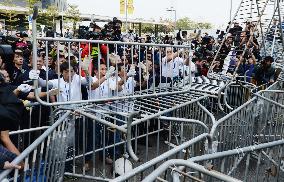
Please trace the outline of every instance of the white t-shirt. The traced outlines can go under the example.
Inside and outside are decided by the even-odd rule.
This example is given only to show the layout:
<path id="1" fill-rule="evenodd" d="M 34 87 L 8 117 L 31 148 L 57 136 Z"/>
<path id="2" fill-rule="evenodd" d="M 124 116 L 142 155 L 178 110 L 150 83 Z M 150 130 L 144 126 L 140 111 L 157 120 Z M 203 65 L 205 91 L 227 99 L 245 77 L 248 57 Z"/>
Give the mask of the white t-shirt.
<path id="1" fill-rule="evenodd" d="M 134 89 L 136 85 L 136 82 L 133 77 L 129 77 L 126 82 L 122 85 L 122 89 L 118 94 L 118 96 L 122 96 L 133 95 L 134 93 Z M 114 103 L 115 108 L 112 108 L 118 112 L 128 112 L 133 110 L 134 106 L 134 101 L 130 100 L 119 100 Z"/>
<path id="2" fill-rule="evenodd" d="M 121 79 L 119 76 L 117 80 L 115 77 L 110 77 L 110 78 L 106 80 L 102 83 L 101 83 L 99 87 L 94 90 L 91 90 L 91 92 L 89 94 L 90 99 L 94 99 L 109 98 L 115 96 L 117 86 L 117 82 L 121 80 Z M 92 80 L 93 84 L 94 83 L 98 80 L 96 76 L 94 76 Z"/>
<path id="3" fill-rule="evenodd" d="M 177 57 L 175 59 L 168 62 L 167 61 L 166 57 L 165 56 L 162 60 L 162 76 L 165 77 L 175 77 L 179 76 L 179 67 L 182 66 L 184 61 L 183 58 Z"/>
<path id="4" fill-rule="evenodd" d="M 53 88 L 59 89 L 60 92 L 58 98 L 56 99 L 60 102 L 73 101 L 83 100 L 81 98 L 81 87 L 80 82 L 83 82 L 81 81 L 87 78 L 81 77 L 80 79 L 80 76 L 76 74 L 75 74 L 72 79 L 71 84 L 68 83 L 70 82 L 66 82 L 63 78 L 51 80 L 49 80 L 49 83 L 52 83 Z M 68 87 L 71 85 L 71 88 Z M 59 84 L 59 88 L 58 86 Z"/>
<path id="5" fill-rule="evenodd" d="M 134 93 L 134 89 L 136 85 L 136 82 L 133 77 L 129 77 L 126 82 L 122 85 L 122 91 L 118 94 L 120 95 L 124 95 L 122 96 L 129 95 L 133 95 Z"/>
<path id="6" fill-rule="evenodd" d="M 190 68 L 189 65 L 184 65 L 181 69 L 181 73 L 183 76 L 183 71 L 184 71 L 188 74 L 185 76 L 188 76 L 190 71 L 189 67 L 190 69 L 191 68 L 191 76 L 194 77 L 196 71 L 196 67 L 194 63 L 193 62 L 189 63 L 191 64 L 191 66 Z"/>
<path id="7" fill-rule="evenodd" d="M 90 91 L 90 93 L 88 89 L 89 99 L 93 99 L 93 100 L 97 99 L 110 98 L 114 96 L 115 96 L 117 82 L 121 80 L 120 78 L 116 79 L 115 77 L 110 77 L 110 78 L 101 83 L 99 87 L 95 89 Z M 110 106 L 106 105 L 100 106 L 102 107 L 96 107 L 93 109 L 98 110 L 104 110 L 108 111 L 110 108 Z M 100 114 L 101 113 L 96 113 L 96 117 L 100 118 L 104 118 L 104 115 Z M 92 79 L 92 83 L 94 83 L 99 80 L 98 79 L 95 75 Z"/>

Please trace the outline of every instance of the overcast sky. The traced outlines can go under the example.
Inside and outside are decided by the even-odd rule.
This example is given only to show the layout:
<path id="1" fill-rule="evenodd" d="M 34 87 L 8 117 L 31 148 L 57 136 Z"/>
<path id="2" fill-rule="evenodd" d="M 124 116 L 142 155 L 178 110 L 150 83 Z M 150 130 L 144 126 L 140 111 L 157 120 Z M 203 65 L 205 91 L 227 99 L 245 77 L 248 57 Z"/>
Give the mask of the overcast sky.
<path id="1" fill-rule="evenodd" d="M 165 9 L 172 7 L 176 9 L 177 15 L 177 19 L 184 17 L 188 17 L 191 19 L 196 21 L 209 22 L 215 25 L 216 29 L 223 25 L 224 26 L 229 21 L 230 11 L 230 4 L 231 0 L 134 0 L 134 14 L 129 16 L 132 18 L 143 18 L 147 20 L 153 18 L 157 20 L 161 17 L 170 19 L 174 20 L 174 12 L 169 12 Z M 121 16 L 119 13 L 119 0 L 66 0 L 70 4 L 74 4 L 78 5 L 81 12 L 82 13 L 99 15 L 112 16 Z M 234 14 L 241 0 L 233 0 L 233 14 Z"/>

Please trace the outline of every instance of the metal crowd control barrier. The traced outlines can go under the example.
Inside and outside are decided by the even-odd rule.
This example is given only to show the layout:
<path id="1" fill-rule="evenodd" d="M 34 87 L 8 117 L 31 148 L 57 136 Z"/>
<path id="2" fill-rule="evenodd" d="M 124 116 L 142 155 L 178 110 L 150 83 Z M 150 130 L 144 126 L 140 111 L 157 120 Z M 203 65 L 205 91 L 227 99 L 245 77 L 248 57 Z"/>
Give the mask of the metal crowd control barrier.
<path id="1" fill-rule="evenodd" d="M 185 159 L 189 158 L 192 154 L 190 152 L 193 148 L 202 144 L 207 140 L 211 140 L 208 134 L 204 133 L 205 134 L 201 134 L 190 140 L 186 141 L 172 149 L 151 160 L 140 165 L 128 172 L 123 175 L 116 178 L 112 180 L 113 182 L 128 181 L 141 181 L 145 178 L 143 177 L 149 174 L 159 166 L 163 161 L 168 160 L 177 156 L 179 156 L 184 159 Z"/>
<path id="2" fill-rule="evenodd" d="M 189 58 L 189 47 L 183 46 L 174 46 L 168 45 L 131 43 L 115 42 L 92 40 L 67 39 L 53 38 L 37 38 L 36 41 L 40 40 L 46 42 L 56 42 L 58 46 L 61 43 L 68 44 L 68 59 L 67 61 L 69 65 L 68 69 L 71 77 L 71 68 L 72 64 L 70 58 L 71 53 L 70 46 L 72 42 L 78 43 L 79 47 L 81 43 L 86 43 L 90 48 L 93 43 L 99 47 L 102 45 L 107 45 L 107 47 L 114 46 L 115 50 L 112 52 L 107 48 L 106 60 L 103 61 L 98 48 L 98 57 L 93 59 L 93 64 L 97 64 L 89 74 L 91 75 L 94 70 L 100 70 L 103 63 L 106 65 L 106 70 L 109 71 L 111 66 L 115 67 L 115 75 L 110 77 L 107 81 L 108 89 L 114 93 L 111 98 L 109 97 L 106 98 L 102 96 L 95 98 L 91 96 L 92 89 L 90 83 L 87 84 L 86 77 L 82 77 L 81 72 L 82 59 L 79 53 L 78 70 L 74 76 L 79 78 L 78 84 L 76 88 L 83 86 L 87 87 L 89 95 L 88 100 L 83 100 L 81 95 L 77 97 L 80 99 L 74 99 L 75 96 L 71 93 L 76 90 L 69 89 L 66 101 L 60 100 L 60 97 L 56 97 L 59 99 L 54 103 L 49 102 L 49 100 L 43 101 L 39 98 L 38 93 L 36 88 L 36 95 L 37 101 L 44 105 L 58 105 L 75 104 L 95 102 L 133 98 L 150 97 L 152 96 L 163 95 L 170 93 L 181 93 L 186 83 L 190 83 L 191 77 L 187 77 L 189 80 L 184 80 L 187 73 L 184 68 L 181 74 L 179 68 L 175 71 L 174 70 L 175 66 L 179 67 L 180 62 L 175 63 L 169 62 L 164 62 L 161 60 L 168 55 L 167 50 L 176 50 L 176 54 L 181 55 L 178 59 L 185 61 Z M 120 77 L 127 77 L 126 75 L 132 65 L 133 65 L 137 75 L 133 84 L 138 85 L 135 90 L 128 90 L 128 93 L 121 93 L 117 85 L 119 85 Z M 126 58 L 127 54 L 123 50 L 123 57 L 121 64 L 118 63 L 118 59 L 114 64 L 111 60 L 112 54 L 120 54 L 117 47 L 128 47 L 132 51 L 129 54 L 130 58 Z M 145 53 L 151 56 L 150 62 L 146 63 L 147 58 L 141 59 L 141 48 L 142 46 L 153 49 L 151 53 Z M 59 77 L 61 74 L 58 68 L 57 71 L 58 77 L 56 80 L 56 85 L 53 84 L 53 87 L 59 87 L 65 82 Z M 104 75 L 100 75 L 100 71 L 97 71 L 96 78 L 99 80 L 99 86 L 104 82 L 100 82 Z M 177 87 L 172 83 L 176 80 L 183 80 L 181 85 Z M 145 62 L 145 70 L 137 66 Z M 51 82 L 47 78 L 47 88 L 52 86 Z M 146 76 L 150 76 L 151 82 L 144 80 Z M 57 64 L 59 69 L 60 62 L 59 57 L 57 57 Z M 166 67 L 163 70 L 167 69 L 167 72 L 162 72 L 162 65 Z M 143 71 L 148 72 L 149 75 L 144 75 Z M 134 57 L 139 55 L 139 58 L 134 60 Z M 112 84 L 113 79 L 115 84 L 114 89 Z M 122 73 L 121 69 L 124 69 L 126 73 Z M 37 89 L 38 85 L 37 80 L 35 86 Z M 36 60 L 34 57 L 34 65 L 36 65 Z M 159 62 L 154 64 L 154 59 Z M 45 65 L 47 69 L 49 69 L 49 65 Z M 69 82 L 69 88 L 71 88 L 71 82 Z M 57 49 L 57 54 L 59 55 L 59 49 Z M 136 56 L 133 51 L 137 51 Z M 152 95 L 148 93 L 152 91 Z M 182 66 L 184 66 L 182 62 Z"/>
<path id="3" fill-rule="evenodd" d="M 225 151 L 193 157 L 188 160 L 176 159 L 169 160 L 161 165 L 143 180 L 148 182 L 157 180 L 162 181 L 168 180 L 179 181 L 225 181 L 229 182 L 234 181 L 281 181 L 284 179 L 283 174 L 284 169 L 283 166 L 283 150 L 284 140 L 278 140 L 272 142 L 256 145 Z M 177 166 L 186 166 L 186 168 L 182 169 Z M 129 177 L 132 174 L 128 174 Z"/>
<path id="4" fill-rule="evenodd" d="M 169 94 L 165 96 L 160 96 L 148 98 L 140 98 L 133 101 L 130 100 L 118 101 L 106 104 L 90 104 L 74 109 L 79 123 L 75 130 L 77 136 L 74 140 L 75 146 L 73 155 L 66 160 L 73 161 L 73 170 L 66 173 L 67 176 L 79 177 L 96 180 L 107 180 L 116 177 L 116 171 L 111 172 L 107 170 L 109 165 L 113 170 L 115 167 L 115 161 L 123 158 L 131 162 L 133 167 L 138 166 L 164 153 L 173 149 L 187 141 L 205 132 L 209 132 L 210 128 L 215 122 L 215 117 L 209 110 L 214 110 L 216 117 L 219 113 L 214 109 L 213 99 L 215 99 L 199 93 L 193 92 L 187 92 L 179 94 Z M 204 154 L 208 149 L 204 150 L 204 143 L 199 143 L 190 149 L 190 155 L 194 156 Z M 110 158 L 113 163 L 108 164 Z"/>
<path id="5" fill-rule="evenodd" d="M 283 139 L 283 90 L 268 90 L 271 89 L 283 89 L 282 85 L 276 82 L 266 90 L 260 91 L 257 96 L 250 100 L 246 103 L 220 119 L 214 123 L 207 138 L 213 153 L 199 156 L 195 156 L 184 162 L 184 156 L 178 155 L 174 155 L 175 159 L 166 162 L 156 169 L 153 165 L 164 159 L 171 159 L 170 154 L 164 153 L 163 157 L 157 157 L 143 165 L 139 166 L 131 171 L 113 180 L 114 181 L 126 181 L 124 180 L 135 181 L 137 178 L 146 181 L 154 181 L 155 179 L 162 181 L 174 179 L 174 180 L 213 181 L 219 180 L 230 181 L 238 181 L 238 179 L 248 181 L 251 177 L 257 181 L 278 181 L 283 179 L 282 170 L 283 172 L 282 161 L 283 156 L 282 151 L 284 142 Z M 152 171 L 154 167 L 156 170 L 146 178 L 140 175 L 140 171 Z M 170 151 L 180 152 L 174 148 Z M 203 140 L 200 145 L 205 147 Z M 187 166 L 181 168 L 177 168 L 177 166 Z M 179 149 L 180 145 L 175 147 Z M 170 165 L 171 167 L 167 170 Z"/>
<path id="6" fill-rule="evenodd" d="M 63 115 L 50 127 L 36 140 L 28 147 L 17 157 L 11 162 L 14 164 L 20 164 L 24 167 L 20 170 L 17 169 L 13 171 L 11 170 L 6 170 L 0 173 L 0 180 L 7 178 L 13 181 L 63 181 L 64 168 L 66 156 L 66 152 L 68 144 L 68 141 L 71 135 L 72 125 L 69 117 L 71 112 L 69 110 Z"/>
<path id="7" fill-rule="evenodd" d="M 45 106 L 63 106 L 53 112 L 53 116 L 57 111 L 66 112 L 63 116 L 55 119 L 53 124 L 19 156 L 12 162 L 18 164 L 25 159 L 23 172 L 15 169 L 13 180 L 62 181 L 64 175 L 102 181 L 119 181 L 128 180 L 139 181 L 150 174 L 145 180 L 158 178 L 158 180 L 165 181 L 162 177 L 170 178 L 171 174 L 167 169 L 171 163 L 171 159 L 193 159 L 202 156 L 200 160 L 187 163 L 181 160 L 175 161 L 177 165 L 184 165 L 188 168 L 193 169 L 194 173 L 176 169 L 171 167 L 175 179 L 175 174 L 179 173 L 193 180 L 216 178 L 214 179 L 234 181 L 234 179 L 224 174 L 224 165 L 228 166 L 227 170 L 233 170 L 247 157 L 246 166 L 250 164 L 251 153 L 242 156 L 236 148 L 249 152 L 253 151 L 246 148 L 248 146 L 262 147 L 261 155 L 269 156 L 269 148 L 282 146 L 282 142 L 283 100 L 282 93 L 278 88 L 284 84 L 276 83 L 269 87 L 270 91 L 258 92 L 254 98 L 249 101 L 254 85 L 237 81 L 232 82 L 224 80 L 200 77 L 191 79 L 190 46 L 180 46 L 87 40 L 51 38 L 36 38 L 36 10 L 33 19 L 33 69 L 37 70 L 37 42 L 42 41 L 45 46 L 45 54 L 49 53 L 49 44 L 55 45 L 57 78 L 52 80 L 34 80 L 36 101 Z M 228 150 L 235 150 L 229 154 L 230 158 L 219 165 L 221 173 L 214 172 L 206 169 L 202 169 L 200 161 L 209 163 L 205 156 L 217 154 L 223 157 Z M 58 87 L 60 91 L 55 101 L 48 96 L 46 102 L 40 99 L 37 87 L 43 85 L 49 89 Z M 71 46 L 72 42 L 81 47 L 84 43 L 87 57 L 82 58 L 79 50 L 78 66 L 73 65 Z M 89 76 L 82 77 L 81 69 L 88 56 L 93 56 L 92 66 L 87 65 Z M 81 90 L 85 86 L 88 91 L 88 98 L 83 98 Z M 6 170 L 0 174 L 0 179 L 6 177 L 12 171 Z M 120 172 L 116 169 L 117 161 L 123 161 Z M 63 61 L 67 63 L 64 74 L 60 67 Z M 60 57 L 66 48 L 67 59 Z M 168 161 L 160 168 L 156 168 L 164 161 Z M 276 152 L 281 158 L 282 150 Z M 211 164 L 216 164 L 213 156 Z M 45 66 L 49 71 L 48 60 Z M 125 82 L 121 82 L 121 78 L 126 78 Z M 108 72 L 106 80 L 104 71 Z M 36 130 L 41 128 L 25 130 L 28 131 Z M 121 61 L 116 55 L 121 55 Z M 116 69 L 111 73 L 112 67 Z M 106 89 L 102 88 L 103 82 Z M 107 91 L 107 96 L 102 94 Z M 236 100 L 235 95 L 239 95 Z"/>
<path id="8" fill-rule="evenodd" d="M 33 69 L 37 71 L 37 44 L 39 41 L 43 42 L 45 49 L 45 67 L 48 71 L 50 67 L 47 60 L 50 50 L 49 45 L 52 44 L 55 48 L 53 50 L 57 57 L 55 63 L 55 68 L 58 78 L 51 80 L 40 80 L 34 80 L 35 94 L 37 101 L 43 105 L 49 106 L 86 103 L 135 98 L 151 97 L 153 96 L 166 95 L 169 93 L 181 93 L 184 91 L 183 87 L 187 84 L 191 84 L 191 70 L 190 51 L 190 46 L 176 45 L 154 44 L 132 43 L 109 41 L 74 39 L 50 38 L 36 37 L 36 15 L 33 20 Z M 49 91 L 50 88 L 57 88 L 61 91 L 57 96 L 57 102 L 52 102 L 47 94 L 47 101 L 43 101 L 39 96 L 38 87 L 45 85 Z M 83 65 L 86 57 L 81 57 L 84 53 L 88 57 L 92 57 L 92 61 L 86 74 L 91 76 L 82 77 L 82 68 L 86 69 Z M 92 94 L 96 91 L 94 84 L 101 86 L 105 81 L 105 87 L 108 93 L 107 97 L 101 94 Z M 60 66 L 64 62 L 68 63 L 67 73 L 69 75 L 61 78 Z M 88 91 L 88 98 L 84 100 L 79 90 L 82 87 L 86 87 Z M 102 69 L 108 73 L 106 81 L 101 80 L 106 76 L 101 70 Z M 70 49 L 73 42 L 78 46 L 76 49 Z M 74 50 L 78 55 L 78 61 L 74 60 Z M 129 76 L 131 70 L 136 72 Z M 78 62 L 74 68 L 74 62 Z M 181 84 L 174 84 L 181 81 Z M 95 84 L 95 79 L 99 80 Z M 114 67 L 114 72 L 111 68 Z M 64 58 L 66 53 L 66 59 Z M 67 80 L 73 80 L 68 82 Z"/>
<path id="9" fill-rule="evenodd" d="M 24 113 L 20 125 L 19 125 L 17 130 L 10 131 L 9 133 L 11 141 L 13 142 L 19 151 L 23 151 L 24 150 L 34 141 L 51 125 L 53 121 L 49 118 L 49 116 L 51 112 L 47 107 L 39 105 L 38 103 L 28 103 L 25 107 Z"/>
<path id="10" fill-rule="evenodd" d="M 229 150 L 236 148 L 244 147 L 256 143 L 260 143 L 272 141 L 282 136 L 282 122 L 281 117 L 284 110 L 282 106 L 276 103 L 274 103 L 263 98 L 257 98 L 255 97 L 246 103 L 238 108 L 234 110 L 230 113 L 216 122 L 216 124 L 212 127 L 211 134 L 213 141 L 217 141 L 218 145 L 218 151 L 222 151 Z M 279 98 L 280 99 L 282 103 L 282 98 Z"/>
<path id="11" fill-rule="evenodd" d="M 213 170 L 207 169 L 203 166 L 192 162 L 180 159 L 175 159 L 167 161 L 160 166 L 155 171 L 145 178 L 142 182 L 151 182 L 156 180 L 157 179 L 160 181 L 167 181 L 169 180 L 164 180 L 163 178 L 158 176 L 167 176 L 165 175 L 159 175 L 162 173 L 167 170 L 172 171 L 176 171 L 176 167 L 176 166 L 183 165 L 190 169 L 191 170 L 189 174 L 182 171 L 177 171 L 178 172 L 182 175 L 184 175 L 184 179 L 188 178 L 188 180 L 199 181 L 200 181 L 200 177 L 202 180 L 207 178 L 208 177 L 204 175 L 206 175 L 210 176 L 210 181 L 216 181 L 216 179 L 223 181 L 230 182 L 240 182 L 240 180 L 235 179 L 232 177 L 223 174 Z M 199 177 L 194 177 L 194 173 L 199 173 L 198 175 Z M 167 179 L 171 179 L 168 176 L 172 173 L 168 172 L 170 174 L 166 177 L 163 177 Z M 200 176 L 204 176 L 201 178 Z M 170 167 L 173 166 L 175 167 Z M 167 169 L 170 168 L 172 169 Z"/>

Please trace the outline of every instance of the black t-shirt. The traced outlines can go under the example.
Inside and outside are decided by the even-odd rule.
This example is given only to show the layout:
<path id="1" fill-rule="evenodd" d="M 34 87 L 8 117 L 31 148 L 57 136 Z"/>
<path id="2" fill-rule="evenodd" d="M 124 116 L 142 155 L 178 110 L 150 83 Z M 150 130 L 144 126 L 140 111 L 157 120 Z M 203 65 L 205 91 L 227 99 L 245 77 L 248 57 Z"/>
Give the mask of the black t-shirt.
<path id="1" fill-rule="evenodd" d="M 11 84 L 17 86 L 18 86 L 23 83 L 23 75 L 25 72 L 25 70 L 23 69 L 18 69 L 17 67 L 13 66 L 12 66 L 8 68 L 7 71 L 9 75 L 11 80 Z"/>
<path id="2" fill-rule="evenodd" d="M 23 104 L 16 96 L 13 92 L 15 87 L 12 86 L 5 83 L 1 83 L 0 86 L 0 131 L 9 130 L 13 130 L 18 128 L 20 119 L 21 119 L 22 113 L 24 109 L 24 105 Z"/>

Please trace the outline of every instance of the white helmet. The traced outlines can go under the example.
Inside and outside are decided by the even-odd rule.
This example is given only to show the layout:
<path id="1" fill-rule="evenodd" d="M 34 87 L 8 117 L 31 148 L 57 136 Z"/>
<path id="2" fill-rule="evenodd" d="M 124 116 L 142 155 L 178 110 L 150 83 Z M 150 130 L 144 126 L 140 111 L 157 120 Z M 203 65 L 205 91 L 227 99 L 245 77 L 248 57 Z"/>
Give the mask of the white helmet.
<path id="1" fill-rule="evenodd" d="M 116 174 L 121 175 L 125 174 L 126 171 L 129 171 L 133 169 L 132 164 L 128 159 L 122 158 L 120 158 L 115 161 L 114 170 Z"/>

